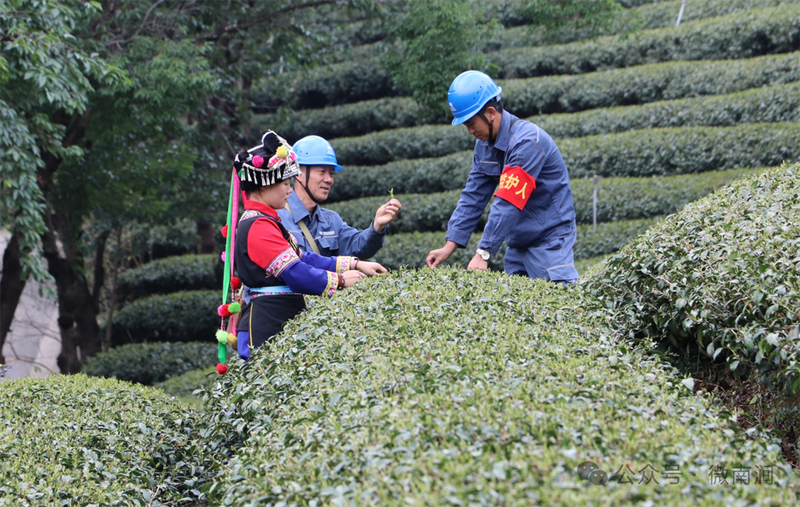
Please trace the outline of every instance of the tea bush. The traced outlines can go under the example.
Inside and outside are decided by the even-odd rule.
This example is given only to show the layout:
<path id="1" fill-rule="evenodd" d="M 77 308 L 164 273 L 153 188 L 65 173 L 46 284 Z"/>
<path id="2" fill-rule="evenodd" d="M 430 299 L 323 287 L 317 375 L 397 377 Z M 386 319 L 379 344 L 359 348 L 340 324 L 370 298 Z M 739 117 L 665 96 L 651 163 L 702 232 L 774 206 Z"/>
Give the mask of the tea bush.
<path id="1" fill-rule="evenodd" d="M 550 33 L 531 26 L 515 26 L 499 31 L 487 44 L 487 50 L 496 50 L 512 47 L 541 46 L 555 44 L 564 44 L 593 38 L 595 34 L 589 29 L 579 29 L 569 26 L 562 27 Z M 617 15 L 610 26 L 600 30 L 599 35 L 611 35 L 645 29 L 663 28 L 675 25 L 681 6 L 681 0 L 673 0 L 662 2 L 645 4 L 622 12 Z M 686 3 L 681 22 L 710 18 L 761 7 L 770 7 L 798 2 L 795 0 L 706 0 L 702 2 Z"/>
<path id="2" fill-rule="evenodd" d="M 155 294 L 163 294 L 185 290 L 208 290 L 213 289 L 222 284 L 221 267 L 218 255 L 209 254 L 207 255 L 185 255 L 165 258 L 149 262 L 139 267 L 125 272 L 118 278 L 118 291 L 120 298 L 129 298 L 134 299 Z M 219 270 L 219 281 L 215 271 Z"/>
<path id="3" fill-rule="evenodd" d="M 603 70 L 618 69 L 662 62 L 745 59 L 800 50 L 800 5 L 785 5 L 778 7 L 753 10 L 705 20 L 690 21 L 679 26 L 638 32 L 630 36 L 612 36 L 568 44 L 526 48 L 511 48 L 487 54 L 487 61 L 503 68 L 494 78 L 511 79 L 551 76 L 551 82 L 564 82 L 565 74 L 585 74 Z M 306 74 L 287 73 L 266 79 L 254 86 L 253 94 L 255 103 L 275 108 L 281 106 L 297 109 L 317 108 L 361 100 L 375 99 L 410 94 L 394 84 L 380 59 L 366 59 L 316 68 Z M 511 99 L 516 91 L 501 82 L 508 109 L 524 115 L 571 111 L 567 110 L 527 109 L 516 106 Z M 737 91 L 750 88 L 736 83 L 730 77 L 726 80 L 715 79 L 712 73 L 704 72 L 712 83 L 723 83 Z M 541 97 L 543 90 L 521 81 L 515 84 L 524 90 L 528 88 L 530 97 Z M 623 81 L 625 88 L 635 95 L 636 83 Z M 599 88 L 587 98 L 605 94 L 605 88 Z M 551 94 L 545 94 L 538 102 L 552 102 Z M 651 77 L 645 72 L 638 80 L 645 81 Z M 703 65 L 696 62 L 695 68 L 702 69 Z M 651 91 L 644 87 L 643 94 Z M 798 73 L 795 65 L 792 72 Z"/>
<path id="4" fill-rule="evenodd" d="M 598 224 L 597 231 L 593 232 L 593 225 L 580 225 L 577 229 L 577 238 L 573 256 L 577 261 L 615 252 L 636 236 L 655 223 L 655 219 L 644 219 L 603 223 Z M 418 268 L 426 266 L 425 260 L 429 251 L 445 246 L 445 232 L 414 232 L 394 235 L 386 240 L 386 245 L 375 255 L 375 259 L 389 269 L 399 269 L 403 267 Z M 466 267 L 475 254 L 480 235 L 474 233 L 465 249 L 459 249 L 446 261 L 445 265 Z M 490 258 L 489 269 L 502 271 L 505 249 L 505 244 L 498 253 Z"/>
<path id="5" fill-rule="evenodd" d="M 685 22 L 681 26 L 639 31 L 627 37 L 619 36 L 602 37 L 588 41 L 561 45 L 527 48 L 510 48 L 488 55 L 488 60 L 501 67 L 500 78 L 517 78 L 564 74 L 582 74 L 601 70 L 634 66 L 649 63 L 686 60 L 738 59 L 800 50 L 800 5 L 784 5 L 779 7 L 759 8 L 715 18 Z"/>
<path id="6" fill-rule="evenodd" d="M 653 129 L 558 140 L 558 145 L 566 163 L 571 177 L 575 179 L 594 176 L 613 177 L 667 176 L 746 167 L 777 166 L 784 161 L 794 161 L 800 158 L 800 123 L 769 123 L 765 124 L 749 124 L 732 127 L 686 127 Z M 329 198 L 331 202 L 375 195 L 385 195 L 391 187 L 397 193 L 431 193 L 462 188 L 472 165 L 472 151 L 464 151 L 438 158 L 396 161 L 384 165 L 350 168 L 347 173 L 336 181 Z"/>
<path id="7" fill-rule="evenodd" d="M 217 361 L 217 350 L 207 342 L 174 343 L 170 342 L 138 343 L 119 346 L 88 359 L 83 363 L 82 372 L 90 376 L 112 378 L 148 385 L 164 381 L 204 366 L 215 365 Z"/>
<path id="8" fill-rule="evenodd" d="M 167 380 L 155 384 L 155 386 L 171 396 L 175 396 L 183 400 L 195 399 L 194 391 L 201 388 L 211 389 L 220 378 L 215 366 L 206 366 L 215 362 L 216 358 L 202 367 L 194 370 L 188 371 L 180 375 L 171 377 Z M 212 344 L 211 348 L 207 342 L 204 346 L 211 349 L 216 354 Z"/>
<path id="9" fill-rule="evenodd" d="M 800 82 L 772 87 L 760 88 L 732 94 L 656 102 L 643 105 L 590 110 L 580 113 L 534 116 L 526 119 L 539 126 L 554 138 L 581 137 L 639 129 L 688 126 L 735 126 L 751 123 L 800 122 Z M 331 141 L 341 165 L 355 164 L 370 165 L 387 163 L 395 160 L 438 157 L 473 148 L 476 140 L 462 127 L 447 126 L 426 126 L 378 132 L 359 137 L 343 138 Z"/>
<path id="10" fill-rule="evenodd" d="M 204 445 L 195 430 L 199 415 L 161 393 L 144 387 L 107 379 L 91 378 L 80 375 L 56 375 L 41 379 L 29 377 L 0 384 L 0 506 L 14 507 L 88 505 L 150 506 L 154 505 L 203 504 L 202 489 L 213 474 Z"/>
<path id="11" fill-rule="evenodd" d="M 755 172 L 750 169 L 736 169 L 724 171 L 713 171 L 699 174 L 646 178 L 608 178 L 601 180 L 598 186 L 597 220 L 601 222 L 654 217 L 675 212 L 690 202 L 696 200 L 737 179 Z M 387 234 L 444 230 L 461 194 L 461 189 L 431 194 L 405 194 L 396 196 L 403 204 L 403 208 L 396 218 L 386 229 Z M 335 203 L 325 206 L 338 213 L 352 226 L 363 229 L 371 225 L 376 209 L 388 200 L 388 196 L 376 196 Z M 578 224 L 593 223 L 593 183 L 587 179 L 571 179 L 571 185 Z M 477 227 L 481 230 L 488 216 L 488 205 Z"/>
<path id="12" fill-rule="evenodd" d="M 183 342 L 200 341 L 212 339 L 220 321 L 216 308 L 221 304 L 219 291 L 206 290 L 208 291 L 182 291 L 164 295 L 157 295 L 137 300 L 127 306 L 114 315 L 112 345 L 117 345 L 155 341 Z"/>
<path id="13" fill-rule="evenodd" d="M 668 341 L 680 347 L 697 348 L 715 359 L 727 361 L 731 370 L 753 369 L 761 373 L 763 382 L 795 392 L 800 388 L 800 369 L 797 344 L 800 327 L 800 277 L 798 273 L 800 234 L 800 190 L 797 184 L 800 165 L 778 169 L 737 182 L 713 195 L 692 204 L 652 229 L 606 261 L 604 270 L 588 282 L 587 288 L 613 313 L 624 332 Z"/>
<path id="14" fill-rule="evenodd" d="M 702 96 L 727 94 L 759 87 L 800 81 L 800 52 L 781 55 L 772 55 L 740 60 L 668 62 L 580 75 L 554 76 L 523 79 L 501 80 L 497 83 L 503 87 L 502 101 L 508 110 L 521 117 L 546 114 L 578 112 L 598 108 L 642 104 L 658 101 Z M 418 106 L 409 97 L 396 97 L 328 107 L 318 110 L 290 111 L 272 115 L 255 115 L 250 128 L 257 133 L 278 124 L 296 138 L 311 134 L 317 134 L 327 138 L 362 135 L 381 130 L 421 125 Z M 449 123 L 449 118 L 441 117 L 439 123 Z"/>
<path id="15" fill-rule="evenodd" d="M 749 440 L 730 415 L 701 396 L 693 396 L 673 369 L 629 342 L 611 340 L 601 313 L 588 313 L 581 307 L 579 291 L 521 277 L 440 269 L 401 273 L 374 279 L 317 304 L 289 325 L 273 344 L 255 353 L 247 365 L 236 365 L 207 396 L 210 424 L 205 430 L 216 447 L 234 453 L 208 492 L 210 503 L 222 505 L 546 505 L 553 506 L 624 505 L 636 501 L 665 505 L 794 504 L 798 480 L 787 464 L 780 464 L 779 448 L 771 437 Z M 774 480 L 713 486 L 708 479 L 711 468 L 757 470 L 757 465 L 776 463 Z M 586 460 L 598 463 L 611 479 L 606 487 L 593 486 L 575 471 Z M 649 469 L 659 482 L 642 482 Z"/>

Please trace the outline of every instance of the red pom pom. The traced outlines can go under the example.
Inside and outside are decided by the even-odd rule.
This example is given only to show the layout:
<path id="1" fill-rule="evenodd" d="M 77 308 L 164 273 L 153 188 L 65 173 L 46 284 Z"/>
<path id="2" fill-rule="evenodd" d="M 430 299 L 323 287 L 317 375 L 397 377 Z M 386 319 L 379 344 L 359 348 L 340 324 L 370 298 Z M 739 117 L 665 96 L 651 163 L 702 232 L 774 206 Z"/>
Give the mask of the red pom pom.
<path id="1" fill-rule="evenodd" d="M 239 278 L 235 276 L 233 276 L 230 281 L 230 283 L 232 290 L 236 291 L 242 284 Z"/>
<path id="2" fill-rule="evenodd" d="M 253 166 L 257 168 L 261 168 L 263 166 L 264 160 L 261 156 L 257 155 L 253 157 L 252 162 Z"/>
<path id="3" fill-rule="evenodd" d="M 223 237 L 223 238 L 227 238 L 228 229 L 228 225 L 226 224 L 220 231 Z"/>
<path id="4" fill-rule="evenodd" d="M 223 304 L 225 305 L 221 305 L 218 309 L 218 313 L 220 317 L 225 318 L 231 316 L 232 314 L 229 309 L 229 305 L 227 304 Z"/>
<path id="5" fill-rule="evenodd" d="M 228 367 L 226 365 L 219 363 L 218 363 L 216 367 L 218 374 L 223 375 L 228 371 Z"/>

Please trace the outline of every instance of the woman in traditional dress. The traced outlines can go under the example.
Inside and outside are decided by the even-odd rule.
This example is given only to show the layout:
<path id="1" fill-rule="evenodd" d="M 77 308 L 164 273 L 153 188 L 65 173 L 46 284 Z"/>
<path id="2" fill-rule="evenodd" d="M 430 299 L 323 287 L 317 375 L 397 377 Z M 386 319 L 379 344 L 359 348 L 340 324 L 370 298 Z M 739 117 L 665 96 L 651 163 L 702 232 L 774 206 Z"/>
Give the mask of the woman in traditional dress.
<path id="1" fill-rule="evenodd" d="M 263 135 L 261 144 L 237 155 L 234 164 L 246 197 L 244 204 L 245 210 L 238 224 L 235 240 L 235 267 L 239 279 L 248 289 L 249 300 L 239 322 L 238 353 L 245 359 L 249 358 L 250 351 L 269 341 L 281 330 L 284 323 L 306 308 L 304 294 L 332 296 L 335 292 L 355 284 L 365 276 L 385 273 L 386 269 L 378 263 L 362 261 L 354 257 L 325 257 L 309 252 L 302 252 L 291 235 L 281 223 L 276 210 L 283 209 L 292 191 L 290 178 L 300 174 L 295 155 L 286 141 L 273 132 L 269 131 Z"/>

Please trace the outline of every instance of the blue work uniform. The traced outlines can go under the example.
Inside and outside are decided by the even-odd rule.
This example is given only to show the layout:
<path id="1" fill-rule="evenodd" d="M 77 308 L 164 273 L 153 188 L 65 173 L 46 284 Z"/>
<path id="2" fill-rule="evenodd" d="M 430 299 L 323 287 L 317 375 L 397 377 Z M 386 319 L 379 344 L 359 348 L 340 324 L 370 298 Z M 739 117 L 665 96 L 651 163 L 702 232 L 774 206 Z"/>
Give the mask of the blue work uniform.
<path id="1" fill-rule="evenodd" d="M 519 166 L 535 180 L 535 188 L 521 210 L 503 198 L 495 198 L 484 231 L 477 247 L 495 255 L 504 241 L 508 242 L 504 267 L 506 272 L 557 282 L 573 283 L 578 277 L 573 258 L 573 248 L 576 238 L 576 227 L 574 206 L 567 168 L 560 152 L 552 138 L 538 126 L 504 111 L 498 133 L 494 142 L 477 141 L 474 149 L 473 166 L 464 189 L 448 224 L 446 239 L 464 247 L 468 242 L 486 206 L 498 186 L 504 167 Z"/>
<path id="2" fill-rule="evenodd" d="M 361 231 L 348 225 L 336 212 L 322 207 L 318 205 L 313 213 L 309 212 L 296 193 L 291 193 L 288 200 L 291 212 L 285 208 L 277 211 L 282 223 L 295 238 L 299 247 L 304 251 L 313 251 L 309 245 L 298 224 L 304 221 L 316 243 L 318 247 L 320 255 L 328 257 L 337 256 L 353 256 L 362 259 L 368 259 L 374 256 L 384 244 L 385 233 L 376 231 L 373 226 Z"/>

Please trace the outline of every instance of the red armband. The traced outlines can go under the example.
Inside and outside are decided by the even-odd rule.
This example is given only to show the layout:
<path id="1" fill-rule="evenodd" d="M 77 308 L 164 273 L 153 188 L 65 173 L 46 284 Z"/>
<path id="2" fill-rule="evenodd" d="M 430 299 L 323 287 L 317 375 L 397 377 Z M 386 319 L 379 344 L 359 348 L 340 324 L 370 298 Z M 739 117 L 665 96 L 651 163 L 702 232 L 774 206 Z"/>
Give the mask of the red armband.
<path id="1" fill-rule="evenodd" d="M 502 172 L 498 188 L 494 195 L 510 203 L 522 211 L 531 194 L 536 189 L 535 179 L 519 166 L 506 166 Z"/>

